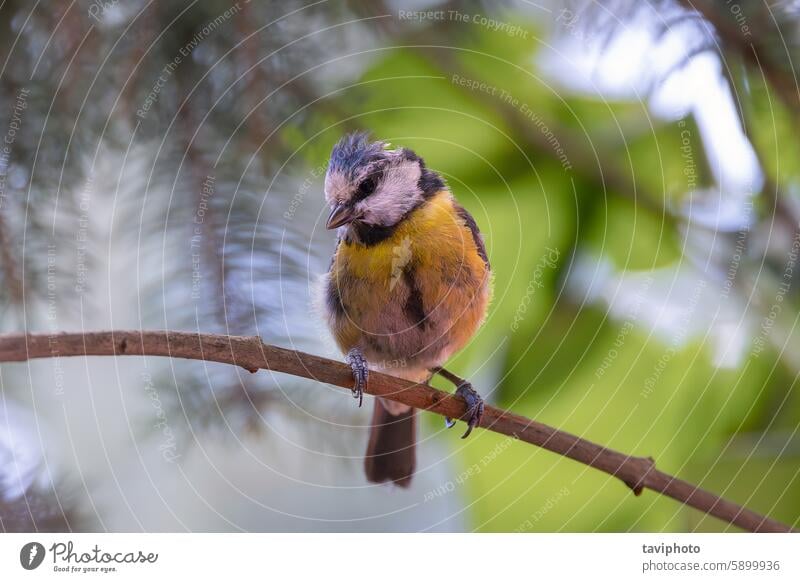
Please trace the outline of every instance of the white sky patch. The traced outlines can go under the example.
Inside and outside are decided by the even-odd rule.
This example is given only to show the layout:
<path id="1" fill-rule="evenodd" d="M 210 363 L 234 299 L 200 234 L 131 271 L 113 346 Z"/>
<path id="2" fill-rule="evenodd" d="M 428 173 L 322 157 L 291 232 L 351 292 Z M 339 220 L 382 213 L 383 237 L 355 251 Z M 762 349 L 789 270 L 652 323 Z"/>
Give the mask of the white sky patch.
<path id="1" fill-rule="evenodd" d="M 736 108 L 734 97 L 726 81 L 721 75 L 721 63 L 716 55 L 705 53 L 694 58 L 682 69 L 675 72 L 652 96 L 650 107 L 654 114 L 665 119 L 670 119 L 669 111 L 679 110 L 677 104 L 683 104 L 693 115 L 699 127 L 712 173 L 723 191 L 735 193 L 751 193 L 760 190 L 763 183 L 763 176 L 754 150 L 744 133 Z"/>
<path id="2" fill-rule="evenodd" d="M 679 24 L 664 33 L 659 33 L 660 17 L 643 5 L 629 23 L 619 25 L 607 42 L 605 34 L 595 33 L 578 19 L 554 40 L 550 49 L 544 48 L 537 59 L 539 68 L 562 86 L 573 91 L 611 100 L 647 100 L 652 115 L 663 120 L 676 120 L 692 113 L 698 125 L 712 172 L 724 192 L 757 192 L 764 181 L 754 149 L 744 135 L 735 104 L 734 97 L 721 74 L 721 64 L 717 55 L 710 52 L 699 53 L 686 63 L 681 63 L 699 42 L 696 27 Z"/>
<path id="3" fill-rule="evenodd" d="M 567 284 L 577 301 L 604 304 L 613 320 L 625 319 L 635 301 L 641 304 L 636 322 L 668 345 L 683 346 L 687 341 L 700 340 L 706 333 L 715 366 L 730 367 L 738 365 L 751 341 L 752 322 L 740 300 L 720 292 L 734 246 L 732 240 L 737 231 L 747 231 L 753 224 L 753 199 L 763 185 L 763 175 L 754 149 L 744 134 L 733 94 L 722 73 L 722 64 L 715 52 L 707 51 L 685 59 L 704 42 L 699 28 L 684 21 L 664 32 L 663 21 L 678 14 L 660 15 L 644 2 L 634 15 L 609 33 L 597 31 L 589 20 L 596 13 L 563 13 L 555 16 L 558 32 L 550 48 L 542 49 L 536 63 L 545 74 L 566 89 L 605 100 L 646 101 L 655 123 L 676 121 L 691 115 L 697 125 L 699 136 L 690 136 L 693 144 L 701 143 L 716 185 L 690 192 L 677 212 L 684 215 L 687 259 L 669 268 L 643 272 L 619 272 L 608 259 L 583 255 L 577 262 Z M 652 276 L 652 283 L 642 292 L 642 279 Z M 686 300 L 696 292 L 696 304 Z M 698 290 L 697 281 L 707 281 Z"/>
<path id="4" fill-rule="evenodd" d="M 679 350 L 689 343 L 704 340 L 712 355 L 712 364 L 718 367 L 733 368 L 739 365 L 751 343 L 753 326 L 757 323 L 747 315 L 743 303 L 733 295 L 725 296 L 719 283 L 715 283 L 704 273 L 685 263 L 651 271 L 618 271 L 608 260 L 583 253 L 576 258 L 567 283 L 567 291 L 578 304 L 586 302 L 604 305 L 610 317 L 617 321 L 629 320 L 645 334 L 653 334 L 666 346 Z"/>
<path id="5" fill-rule="evenodd" d="M 5 399 L 0 407 L 0 497 L 6 501 L 16 499 L 23 496 L 28 489 L 38 481 L 42 480 L 43 455 L 37 445 L 39 439 L 36 433 L 33 415 L 29 410 Z"/>
<path id="6" fill-rule="evenodd" d="M 744 193 L 724 194 L 720 189 L 715 188 L 694 191 L 681 211 L 693 225 L 701 226 L 713 232 L 735 232 L 751 228 L 754 222 L 754 213 L 752 205 L 752 197 L 748 194 Z"/>

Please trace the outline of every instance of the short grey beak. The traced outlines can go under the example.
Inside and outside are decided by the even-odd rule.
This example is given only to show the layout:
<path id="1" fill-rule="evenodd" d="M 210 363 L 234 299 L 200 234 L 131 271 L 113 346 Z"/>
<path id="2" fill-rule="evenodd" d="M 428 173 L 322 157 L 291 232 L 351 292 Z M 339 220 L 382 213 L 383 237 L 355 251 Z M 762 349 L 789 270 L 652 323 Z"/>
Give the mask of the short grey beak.
<path id="1" fill-rule="evenodd" d="M 343 204 L 339 204 L 332 210 L 327 220 L 326 227 L 328 229 L 334 229 L 344 225 L 350 222 L 354 219 L 354 210 L 352 206 Z"/>

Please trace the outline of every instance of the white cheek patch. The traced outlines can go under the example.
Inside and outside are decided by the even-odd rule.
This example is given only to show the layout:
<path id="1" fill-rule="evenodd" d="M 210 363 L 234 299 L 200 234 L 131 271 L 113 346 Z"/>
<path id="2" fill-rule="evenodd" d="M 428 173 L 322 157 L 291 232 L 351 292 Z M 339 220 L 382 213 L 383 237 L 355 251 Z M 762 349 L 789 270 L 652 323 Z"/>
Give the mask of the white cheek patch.
<path id="1" fill-rule="evenodd" d="M 338 172 L 328 172 L 326 175 L 324 188 L 326 201 L 331 205 L 346 202 L 350 197 L 351 186 L 349 180 L 342 174 Z"/>
<path id="2" fill-rule="evenodd" d="M 417 185 L 421 175 L 421 169 L 418 163 L 411 160 L 397 164 L 393 164 L 387 167 L 377 191 L 358 204 L 357 208 L 363 216 L 363 221 L 368 224 L 387 226 L 396 224 L 401 218 L 421 201 L 422 193 Z"/>

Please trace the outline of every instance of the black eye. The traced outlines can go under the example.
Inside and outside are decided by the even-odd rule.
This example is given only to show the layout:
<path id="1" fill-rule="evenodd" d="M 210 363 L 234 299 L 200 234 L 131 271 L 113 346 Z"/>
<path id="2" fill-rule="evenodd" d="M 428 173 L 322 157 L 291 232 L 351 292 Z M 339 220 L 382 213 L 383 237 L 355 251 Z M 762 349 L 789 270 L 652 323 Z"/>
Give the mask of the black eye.
<path id="1" fill-rule="evenodd" d="M 359 192 L 362 196 L 366 196 L 372 194 L 376 188 L 376 184 L 374 179 L 370 178 L 366 178 L 360 183 L 358 188 Z"/>

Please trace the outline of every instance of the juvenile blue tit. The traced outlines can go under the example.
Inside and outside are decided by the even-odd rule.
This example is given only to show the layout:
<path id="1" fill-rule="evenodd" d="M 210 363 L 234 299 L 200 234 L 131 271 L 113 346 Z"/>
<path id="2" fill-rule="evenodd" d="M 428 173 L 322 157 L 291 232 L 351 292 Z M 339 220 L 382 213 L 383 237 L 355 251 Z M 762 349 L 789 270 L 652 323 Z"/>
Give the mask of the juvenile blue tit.
<path id="1" fill-rule="evenodd" d="M 370 142 L 366 133 L 353 133 L 342 138 L 333 148 L 325 180 L 325 197 L 331 209 L 326 228 L 338 230 L 337 246 L 324 283 L 326 321 L 354 373 L 353 395 L 361 404 L 370 369 L 425 384 L 436 372 L 455 384 L 468 409 L 466 437 L 480 422 L 485 405 L 469 383 L 442 368 L 443 364 L 467 343 L 483 322 L 490 298 L 490 267 L 482 237 L 472 216 L 458 204 L 441 177 L 426 166 L 424 160 L 406 148 L 391 149 L 381 141 Z M 374 483 L 391 482 L 408 487 L 415 468 L 415 410 L 393 401 L 376 398 L 365 461 L 366 477 Z"/>

